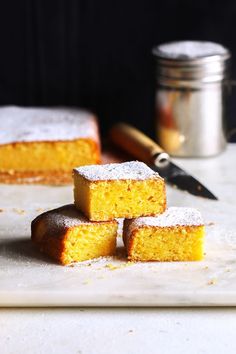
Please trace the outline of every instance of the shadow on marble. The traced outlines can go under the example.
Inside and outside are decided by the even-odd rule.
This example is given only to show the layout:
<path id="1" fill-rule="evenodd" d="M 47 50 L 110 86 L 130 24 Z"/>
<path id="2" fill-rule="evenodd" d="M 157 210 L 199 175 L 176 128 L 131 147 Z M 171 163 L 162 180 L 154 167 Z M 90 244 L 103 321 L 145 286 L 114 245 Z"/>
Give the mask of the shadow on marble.
<path id="1" fill-rule="evenodd" d="M 126 250 L 124 246 L 117 246 L 116 253 L 114 257 L 114 259 L 116 259 L 120 261 L 121 262 L 127 262 L 127 259 Z"/>
<path id="2" fill-rule="evenodd" d="M 23 237 L 16 240 L 2 240 L 0 244 L 0 256 L 3 260 L 4 258 L 9 259 L 9 254 L 11 257 L 13 262 L 15 260 L 25 263 L 28 261 L 38 261 L 36 262 L 51 264 L 61 266 L 57 262 L 53 260 L 48 256 L 40 252 L 35 246 L 28 238 Z M 115 255 L 113 256 L 114 260 L 118 260 L 121 262 L 127 262 L 126 250 L 125 250 L 124 246 L 118 246 Z"/>
<path id="3" fill-rule="evenodd" d="M 28 261 L 34 261 L 57 265 L 59 265 L 57 263 L 52 260 L 46 255 L 43 254 L 37 250 L 31 240 L 27 238 L 23 237 L 16 240 L 2 240 L 0 244 L 0 254 L 2 259 L 6 258 L 9 259 L 9 255 L 11 256 L 13 263 L 15 259 L 15 261 L 24 263 Z"/>

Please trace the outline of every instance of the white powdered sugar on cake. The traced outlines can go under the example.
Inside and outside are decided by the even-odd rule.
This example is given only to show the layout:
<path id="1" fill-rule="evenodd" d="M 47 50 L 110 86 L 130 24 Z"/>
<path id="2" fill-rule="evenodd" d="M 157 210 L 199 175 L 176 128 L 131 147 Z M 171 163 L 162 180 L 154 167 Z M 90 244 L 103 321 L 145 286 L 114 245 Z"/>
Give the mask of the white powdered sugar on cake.
<path id="1" fill-rule="evenodd" d="M 91 113 L 82 110 L 62 108 L 24 108 L 12 106 L 8 106 L 0 108 L 0 144 L 7 144 L 17 142 L 28 142 L 51 141 L 64 141 L 73 140 L 81 138 L 91 138 L 97 141 L 97 123 L 95 118 Z"/>
<path id="2" fill-rule="evenodd" d="M 154 178 L 156 177 L 161 178 L 157 172 L 155 172 L 144 163 L 137 161 L 128 161 L 130 162 L 118 163 L 114 163 L 102 165 L 93 165 L 85 166 L 74 169 L 74 172 L 78 174 L 91 181 L 114 180 L 145 180 L 150 178 Z"/>
<path id="3" fill-rule="evenodd" d="M 38 216 L 36 219 L 39 218 L 44 217 L 44 221 L 48 227 L 49 228 L 53 231 L 59 231 L 64 229 L 78 226 L 84 224 L 93 224 L 95 223 L 91 221 L 82 214 L 82 213 L 78 211 L 74 205 L 75 204 L 68 204 L 56 209 L 51 210 L 44 213 Z M 106 222 L 99 222 L 102 223 L 108 223 Z"/>
<path id="4" fill-rule="evenodd" d="M 129 229 L 128 233 L 131 234 L 133 230 L 142 227 L 146 226 L 161 227 L 188 226 L 199 226 L 204 224 L 202 217 L 200 213 L 197 209 L 184 207 L 170 207 L 162 214 L 151 217 L 141 217 L 133 219 L 128 221 Z"/>

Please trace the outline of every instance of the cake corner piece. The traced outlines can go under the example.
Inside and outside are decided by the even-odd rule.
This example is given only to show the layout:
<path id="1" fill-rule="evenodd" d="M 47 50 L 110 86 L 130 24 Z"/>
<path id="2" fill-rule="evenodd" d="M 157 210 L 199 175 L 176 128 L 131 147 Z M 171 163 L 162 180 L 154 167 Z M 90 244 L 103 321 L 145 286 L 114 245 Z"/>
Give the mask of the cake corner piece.
<path id="1" fill-rule="evenodd" d="M 116 241 L 118 225 L 118 221 L 114 220 L 105 222 L 91 222 L 82 214 L 77 210 L 73 204 L 69 204 L 43 213 L 36 217 L 31 223 L 31 240 L 41 252 L 48 255 L 62 265 L 67 265 L 75 262 L 79 262 L 105 256 L 111 256 L 115 254 L 116 250 Z"/>
<path id="2" fill-rule="evenodd" d="M 130 220 L 125 220 L 124 224 L 123 239 L 127 254 L 129 260 L 136 261 L 195 261 L 202 260 L 204 256 L 204 242 L 205 228 L 203 220 L 199 211 L 192 208 L 170 207 L 163 214 L 152 217 L 143 217 Z"/>

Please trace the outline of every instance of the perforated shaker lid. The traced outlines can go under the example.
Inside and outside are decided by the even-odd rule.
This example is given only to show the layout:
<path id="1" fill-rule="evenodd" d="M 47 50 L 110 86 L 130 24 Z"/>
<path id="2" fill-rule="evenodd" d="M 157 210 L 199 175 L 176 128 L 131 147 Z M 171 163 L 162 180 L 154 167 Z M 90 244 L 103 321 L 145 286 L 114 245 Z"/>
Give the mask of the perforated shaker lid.
<path id="1" fill-rule="evenodd" d="M 169 78 L 185 80 L 192 80 L 199 79 L 207 81 L 216 81 L 221 80 L 225 75 L 227 69 L 225 64 L 226 60 L 230 58 L 231 55 L 229 50 L 220 44 L 212 42 L 202 41 L 176 41 L 178 42 L 173 42 L 162 44 L 153 48 L 152 53 L 156 57 L 159 69 L 158 74 L 164 77 Z"/>
<path id="2" fill-rule="evenodd" d="M 220 56 L 224 58 L 228 57 L 230 55 L 229 51 L 225 47 L 220 44 L 212 42 L 202 41 L 178 41 L 159 45 L 153 49 L 153 54 L 161 58 L 171 59 L 176 60 L 191 60 L 203 58 L 216 56 Z"/>

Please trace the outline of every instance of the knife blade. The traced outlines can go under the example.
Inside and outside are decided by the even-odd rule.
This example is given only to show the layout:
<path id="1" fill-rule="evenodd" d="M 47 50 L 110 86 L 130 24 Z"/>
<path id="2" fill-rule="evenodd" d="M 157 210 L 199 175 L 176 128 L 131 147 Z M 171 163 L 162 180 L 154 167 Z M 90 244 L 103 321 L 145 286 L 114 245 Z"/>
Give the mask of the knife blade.
<path id="1" fill-rule="evenodd" d="M 125 123 L 118 123 L 111 128 L 109 136 L 112 142 L 137 158 L 148 164 L 152 169 L 160 174 L 160 176 L 164 178 L 167 183 L 180 189 L 181 190 L 186 191 L 193 195 L 214 200 L 218 200 L 219 199 L 200 182 L 190 174 L 172 162 L 169 155 L 155 142 L 137 129 Z"/>

